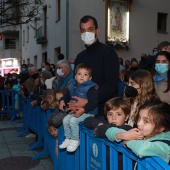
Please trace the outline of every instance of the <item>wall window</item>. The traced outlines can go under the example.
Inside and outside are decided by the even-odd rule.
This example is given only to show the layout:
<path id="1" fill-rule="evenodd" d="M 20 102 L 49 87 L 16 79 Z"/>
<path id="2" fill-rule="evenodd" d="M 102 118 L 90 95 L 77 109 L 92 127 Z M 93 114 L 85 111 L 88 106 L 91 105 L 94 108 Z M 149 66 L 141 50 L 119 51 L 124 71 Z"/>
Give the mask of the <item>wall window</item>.
<path id="1" fill-rule="evenodd" d="M 158 13 L 157 24 L 157 31 L 161 33 L 167 33 L 166 26 L 167 28 L 167 14 L 165 13 Z"/>
<path id="2" fill-rule="evenodd" d="M 37 25 L 37 18 L 35 18 L 34 21 L 34 37 L 36 37 Z"/>
<path id="3" fill-rule="evenodd" d="M 27 44 L 29 41 L 29 26 L 27 26 Z"/>
<path id="4" fill-rule="evenodd" d="M 46 62 L 47 60 L 47 52 L 43 52 L 45 53 L 42 53 L 42 62 Z"/>
<path id="5" fill-rule="evenodd" d="M 46 37 L 46 33 L 47 21 L 47 7 L 46 5 L 43 9 L 43 36 Z"/>
<path id="6" fill-rule="evenodd" d="M 25 30 L 23 30 L 23 47 L 25 44 Z"/>
<path id="7" fill-rule="evenodd" d="M 27 64 L 30 64 L 30 58 L 27 58 Z"/>
<path id="8" fill-rule="evenodd" d="M 61 16 L 59 15 L 61 15 L 60 12 L 61 12 L 60 7 L 60 0 L 56 0 L 56 22 L 59 21 Z"/>
<path id="9" fill-rule="evenodd" d="M 38 55 L 34 56 L 34 66 L 38 67 L 37 66 L 37 56 Z"/>
<path id="10" fill-rule="evenodd" d="M 12 39 L 6 38 L 5 41 L 5 49 L 16 49 L 16 39 Z"/>

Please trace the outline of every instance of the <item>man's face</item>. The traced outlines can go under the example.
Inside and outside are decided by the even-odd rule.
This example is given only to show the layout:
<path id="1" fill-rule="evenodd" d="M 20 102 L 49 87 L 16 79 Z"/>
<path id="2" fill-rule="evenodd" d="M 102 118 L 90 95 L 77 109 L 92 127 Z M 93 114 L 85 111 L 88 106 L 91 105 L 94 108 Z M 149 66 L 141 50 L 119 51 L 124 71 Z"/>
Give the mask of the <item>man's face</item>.
<path id="1" fill-rule="evenodd" d="M 96 37 L 97 37 L 99 30 L 100 29 L 96 29 L 94 24 L 93 20 L 89 20 L 89 21 L 85 23 L 81 23 L 80 26 L 80 31 L 81 33 L 90 32 L 95 33 Z"/>

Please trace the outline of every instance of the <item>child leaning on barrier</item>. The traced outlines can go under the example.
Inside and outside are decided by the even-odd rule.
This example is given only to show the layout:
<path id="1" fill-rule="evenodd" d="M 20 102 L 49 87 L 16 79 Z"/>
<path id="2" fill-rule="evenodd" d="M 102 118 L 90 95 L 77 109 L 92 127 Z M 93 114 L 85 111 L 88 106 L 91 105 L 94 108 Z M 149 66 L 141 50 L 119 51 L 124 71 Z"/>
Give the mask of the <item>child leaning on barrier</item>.
<path id="1" fill-rule="evenodd" d="M 72 98 L 74 96 L 76 96 L 81 98 L 85 98 L 89 101 L 82 107 L 77 109 L 76 112 L 69 112 L 69 114 L 64 118 L 63 122 L 65 137 L 66 138 L 63 142 L 59 147 L 61 149 L 67 148 L 68 153 L 69 152 L 73 152 L 78 148 L 79 144 L 79 123 L 83 121 L 84 121 L 85 118 L 92 116 L 93 117 L 96 113 L 97 115 L 98 95 L 97 84 L 92 81 L 92 71 L 90 67 L 89 66 L 82 63 L 82 64 L 77 65 L 75 69 L 75 80 L 70 84 L 69 88 L 68 93 L 63 96 L 60 101 L 59 109 L 62 110 L 66 105 Z"/>
<path id="2" fill-rule="evenodd" d="M 67 113 L 66 111 L 62 111 L 56 110 L 48 119 L 47 125 L 48 131 L 50 135 L 56 138 L 56 155 L 58 158 L 58 129 L 62 124 L 62 122 L 64 118 L 67 114 Z"/>
<path id="3" fill-rule="evenodd" d="M 140 106 L 138 114 L 137 127 L 138 131 L 140 131 L 143 136 L 144 136 L 142 140 L 128 140 L 128 138 L 133 132 L 128 131 L 126 132 L 125 130 L 116 128 L 110 128 L 106 131 L 106 135 L 109 140 L 111 141 L 115 141 L 120 142 L 118 141 L 124 140 L 124 145 L 125 145 L 132 150 L 135 154 L 141 158 L 143 157 L 150 156 L 158 156 L 162 158 L 165 162 L 169 163 L 170 157 L 170 105 L 164 102 L 157 100 L 153 100 L 147 102 Z"/>
<path id="4" fill-rule="evenodd" d="M 47 89 L 47 90 L 43 92 L 42 97 L 42 103 L 46 103 L 48 106 L 48 108 L 53 109 L 55 109 L 59 107 L 59 101 L 61 97 L 64 97 L 62 96 L 66 93 L 67 89 L 68 88 L 62 88 L 55 90 L 51 89 Z"/>
<path id="5" fill-rule="evenodd" d="M 105 103 L 104 107 L 104 111 L 105 115 L 107 118 L 107 120 L 101 120 L 95 117 L 89 117 L 84 120 L 84 124 L 87 128 L 92 129 L 94 129 L 94 135 L 97 137 L 106 137 L 105 134 L 106 130 L 111 127 L 118 127 L 127 130 L 133 129 L 132 128 L 129 124 L 128 126 L 125 122 L 128 120 L 130 113 L 129 99 L 119 98 L 121 97 L 116 97 L 111 99 L 110 99 Z"/>

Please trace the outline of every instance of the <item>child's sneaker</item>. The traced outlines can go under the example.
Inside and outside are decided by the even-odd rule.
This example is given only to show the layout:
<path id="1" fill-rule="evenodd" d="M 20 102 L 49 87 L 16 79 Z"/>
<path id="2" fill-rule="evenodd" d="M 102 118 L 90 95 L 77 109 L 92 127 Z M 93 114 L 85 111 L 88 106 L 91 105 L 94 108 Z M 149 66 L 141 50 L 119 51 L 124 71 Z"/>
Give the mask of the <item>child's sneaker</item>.
<path id="1" fill-rule="evenodd" d="M 70 139 L 66 139 L 62 142 L 62 144 L 58 146 L 60 147 L 58 148 L 63 149 L 68 147 L 70 143 Z"/>
<path id="2" fill-rule="evenodd" d="M 68 145 L 67 150 L 69 152 L 74 152 L 79 146 L 80 145 L 79 140 L 70 140 L 70 144 Z"/>

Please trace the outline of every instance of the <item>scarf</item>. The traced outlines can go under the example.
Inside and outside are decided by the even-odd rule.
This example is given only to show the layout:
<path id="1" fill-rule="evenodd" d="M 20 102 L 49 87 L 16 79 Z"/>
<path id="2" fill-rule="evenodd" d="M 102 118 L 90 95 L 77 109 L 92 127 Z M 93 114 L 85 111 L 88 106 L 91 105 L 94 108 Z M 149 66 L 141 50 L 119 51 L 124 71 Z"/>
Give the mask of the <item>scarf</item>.
<path id="1" fill-rule="evenodd" d="M 157 86 L 159 84 L 166 79 L 167 75 L 167 73 L 166 73 L 162 76 L 160 77 L 156 72 L 155 79 Z"/>

